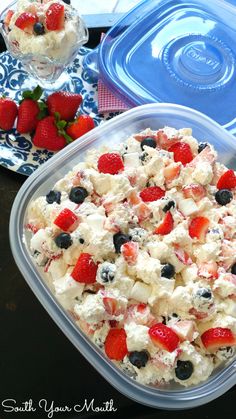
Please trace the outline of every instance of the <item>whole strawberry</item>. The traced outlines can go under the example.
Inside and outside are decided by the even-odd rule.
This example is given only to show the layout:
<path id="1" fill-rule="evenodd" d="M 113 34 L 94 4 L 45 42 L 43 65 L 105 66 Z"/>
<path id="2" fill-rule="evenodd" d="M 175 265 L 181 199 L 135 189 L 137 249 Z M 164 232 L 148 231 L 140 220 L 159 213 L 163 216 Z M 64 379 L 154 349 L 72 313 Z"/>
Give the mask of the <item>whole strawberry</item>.
<path id="1" fill-rule="evenodd" d="M 66 132 L 71 138 L 75 140 L 83 135 L 88 132 L 95 127 L 95 124 L 93 119 L 88 115 L 80 115 L 75 121 L 68 125 Z"/>
<path id="2" fill-rule="evenodd" d="M 70 140 L 66 134 L 64 130 L 66 123 L 65 121 L 60 121 L 52 116 L 47 116 L 47 117 L 38 122 L 35 134 L 32 141 L 34 145 L 40 148 L 45 148 L 52 151 L 57 151 L 65 147 L 67 143 L 66 139 Z"/>
<path id="3" fill-rule="evenodd" d="M 59 113 L 62 120 L 68 121 L 72 121 L 75 117 L 77 111 L 79 107 L 82 102 L 82 97 L 80 94 L 76 94 L 63 91 L 59 91 L 52 94 L 47 98 L 47 104 L 50 115 L 54 116 L 55 113 Z"/>
<path id="4" fill-rule="evenodd" d="M 12 129 L 16 118 L 18 113 L 18 109 L 16 103 L 12 100 L 8 98 L 4 97 L 0 98 L 0 129 L 2 129 L 6 131 Z"/>
<path id="5" fill-rule="evenodd" d="M 23 91 L 23 98 L 19 105 L 17 125 L 17 131 L 22 134 L 34 132 L 36 128 L 39 121 L 46 113 L 46 107 L 45 103 L 39 100 L 42 94 L 42 89 L 38 86 L 32 91 Z"/>

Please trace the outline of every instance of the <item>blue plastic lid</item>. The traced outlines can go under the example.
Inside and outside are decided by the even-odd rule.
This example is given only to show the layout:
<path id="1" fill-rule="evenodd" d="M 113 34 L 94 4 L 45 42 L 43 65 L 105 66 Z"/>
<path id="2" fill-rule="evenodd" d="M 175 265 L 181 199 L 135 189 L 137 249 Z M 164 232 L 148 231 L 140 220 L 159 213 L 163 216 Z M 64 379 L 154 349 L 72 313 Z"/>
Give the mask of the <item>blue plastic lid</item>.
<path id="1" fill-rule="evenodd" d="M 106 35 L 101 44 L 98 54 L 98 64 L 101 78 L 114 94 L 131 106 L 154 102 L 171 102 L 191 107 L 206 114 L 236 135 L 236 0 L 224 1 L 220 0 L 208 1 L 198 0 L 194 1 L 154 0 L 144 0 L 114 26 Z"/>

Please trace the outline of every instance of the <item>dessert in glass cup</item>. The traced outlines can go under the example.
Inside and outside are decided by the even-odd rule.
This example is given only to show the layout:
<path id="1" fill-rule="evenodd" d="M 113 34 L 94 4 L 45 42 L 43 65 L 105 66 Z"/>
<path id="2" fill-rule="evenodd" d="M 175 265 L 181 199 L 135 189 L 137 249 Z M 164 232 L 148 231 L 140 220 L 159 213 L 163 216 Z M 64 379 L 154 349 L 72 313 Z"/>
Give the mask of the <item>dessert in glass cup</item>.
<path id="1" fill-rule="evenodd" d="M 15 57 L 20 60 L 29 77 L 24 82 L 21 89 L 30 88 L 36 84 L 40 84 L 44 89 L 49 91 L 62 89 L 71 91 L 75 90 L 73 83 L 66 69 L 74 60 L 80 47 L 88 41 L 88 32 L 86 27 L 78 12 L 70 5 L 68 1 L 56 0 L 18 0 L 10 4 L 10 6 L 3 11 L 0 17 L 0 29 L 9 52 Z"/>

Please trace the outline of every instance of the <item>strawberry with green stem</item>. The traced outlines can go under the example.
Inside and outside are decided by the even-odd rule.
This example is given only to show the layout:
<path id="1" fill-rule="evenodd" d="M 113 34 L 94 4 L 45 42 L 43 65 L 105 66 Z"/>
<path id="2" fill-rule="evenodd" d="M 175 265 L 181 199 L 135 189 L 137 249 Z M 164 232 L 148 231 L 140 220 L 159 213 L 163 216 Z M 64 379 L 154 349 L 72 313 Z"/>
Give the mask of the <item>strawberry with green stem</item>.
<path id="1" fill-rule="evenodd" d="M 55 113 L 55 117 L 53 116 L 48 116 L 40 121 L 37 126 L 35 134 L 32 141 L 35 146 L 40 148 L 44 148 L 53 151 L 57 151 L 63 148 L 73 140 L 68 136 L 65 130 L 67 123 L 66 121 L 60 120 L 60 117 L 58 113 Z"/>
<path id="2" fill-rule="evenodd" d="M 31 133 L 35 130 L 37 126 L 39 121 L 46 116 L 47 112 L 47 108 L 45 103 L 43 100 L 39 101 L 40 97 L 41 97 L 43 92 L 40 86 L 37 86 L 33 91 L 27 90 L 23 92 L 22 96 L 22 100 L 20 102 L 18 113 L 17 128 L 16 128 L 19 133 L 23 134 L 27 133 Z"/>

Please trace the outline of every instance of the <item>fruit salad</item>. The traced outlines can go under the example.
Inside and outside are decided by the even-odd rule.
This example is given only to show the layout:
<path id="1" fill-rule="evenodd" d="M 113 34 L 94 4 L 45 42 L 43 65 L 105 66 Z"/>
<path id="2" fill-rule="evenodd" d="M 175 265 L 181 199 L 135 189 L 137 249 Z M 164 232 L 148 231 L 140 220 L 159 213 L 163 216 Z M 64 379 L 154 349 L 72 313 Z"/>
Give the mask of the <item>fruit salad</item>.
<path id="1" fill-rule="evenodd" d="M 236 350 L 236 173 L 217 161 L 217 153 L 208 142 L 197 142 L 189 128 L 177 129 L 169 127 L 156 130 L 147 129 L 123 139 L 119 145 L 89 150 L 84 161 L 79 163 L 43 195 L 32 201 L 28 206 L 25 230 L 30 236 L 30 250 L 33 260 L 44 273 L 45 280 L 57 299 L 87 337 L 120 369 L 139 383 L 161 387 L 173 383 L 187 387 L 206 381 L 218 366 L 224 366 L 234 358 Z"/>
<path id="2" fill-rule="evenodd" d="M 80 38 L 83 38 L 84 27 L 79 16 L 71 6 L 70 1 L 62 0 L 18 0 L 16 11 L 10 9 L 7 14 L 4 22 L 6 30 L 8 34 L 8 42 L 16 53 L 37 55 L 42 56 L 46 56 L 50 59 L 63 60 L 71 56 L 71 53 Z"/>

